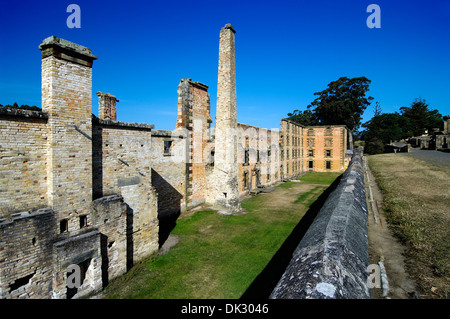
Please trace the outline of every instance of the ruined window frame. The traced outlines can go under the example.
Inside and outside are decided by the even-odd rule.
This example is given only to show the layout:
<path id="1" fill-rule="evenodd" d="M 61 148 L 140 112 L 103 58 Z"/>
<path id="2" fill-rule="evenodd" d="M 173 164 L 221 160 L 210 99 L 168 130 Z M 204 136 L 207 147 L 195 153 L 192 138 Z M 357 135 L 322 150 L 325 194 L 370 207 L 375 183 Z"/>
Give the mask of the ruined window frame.
<path id="1" fill-rule="evenodd" d="M 88 227 L 88 217 L 85 213 L 84 215 L 80 215 L 79 218 L 79 223 L 80 229 L 87 227 Z"/>
<path id="2" fill-rule="evenodd" d="M 166 156 L 172 156 L 172 154 L 173 140 L 169 139 L 165 139 L 163 142 L 163 155 Z"/>
<path id="3" fill-rule="evenodd" d="M 213 149 L 210 149 L 209 153 L 208 164 L 213 167 L 214 167 L 215 157 L 215 148 L 211 148 Z"/>
<path id="4" fill-rule="evenodd" d="M 243 189 L 246 190 L 249 188 L 249 172 L 250 171 L 246 170 L 244 171 L 243 172 Z"/>
<path id="5" fill-rule="evenodd" d="M 249 163 L 250 156 L 250 152 L 249 148 L 245 148 L 244 151 L 244 157 L 243 166 L 249 166 L 250 162 Z"/>
<path id="6" fill-rule="evenodd" d="M 69 231 L 69 223 L 68 219 L 64 219 L 66 218 L 59 220 L 59 227 L 60 233 L 65 233 Z"/>

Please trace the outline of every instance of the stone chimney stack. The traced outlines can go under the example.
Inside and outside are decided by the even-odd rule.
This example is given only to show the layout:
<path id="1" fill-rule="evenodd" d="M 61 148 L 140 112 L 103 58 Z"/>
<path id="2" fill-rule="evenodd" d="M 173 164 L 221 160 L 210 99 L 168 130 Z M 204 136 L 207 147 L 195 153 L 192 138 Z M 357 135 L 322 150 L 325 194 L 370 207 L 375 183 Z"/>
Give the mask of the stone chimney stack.
<path id="1" fill-rule="evenodd" d="M 110 93 L 97 92 L 96 95 L 98 96 L 99 100 L 99 119 L 110 120 L 115 121 L 117 120 L 116 103 L 120 101 L 113 95 L 109 94 Z"/>
<path id="2" fill-rule="evenodd" d="M 231 24 L 227 24 L 220 31 L 218 76 L 217 97 L 216 121 L 215 130 L 215 152 L 214 175 L 214 183 L 213 188 L 209 194 L 212 198 L 207 200 L 219 209 L 221 213 L 229 214 L 237 212 L 241 210 L 241 206 L 239 201 L 238 178 L 237 145 L 237 116 L 236 93 L 235 52 L 235 30 Z"/>
<path id="3" fill-rule="evenodd" d="M 39 47 L 42 57 L 42 110 L 48 113 L 47 162 L 47 192 L 48 204 L 53 210 L 59 220 L 70 220 L 67 230 L 78 229 L 77 221 L 74 217 L 88 214 L 91 208 L 92 190 L 92 70 L 93 61 L 98 58 L 92 54 L 90 49 L 57 37 L 52 36 L 43 40 Z"/>
<path id="4" fill-rule="evenodd" d="M 236 90 L 235 50 L 235 32 L 236 32 L 231 24 L 227 24 L 222 28 L 220 33 L 219 56 L 218 82 L 217 93 L 217 112 L 216 117 L 217 125 L 236 128 L 237 126 L 237 113 Z"/>

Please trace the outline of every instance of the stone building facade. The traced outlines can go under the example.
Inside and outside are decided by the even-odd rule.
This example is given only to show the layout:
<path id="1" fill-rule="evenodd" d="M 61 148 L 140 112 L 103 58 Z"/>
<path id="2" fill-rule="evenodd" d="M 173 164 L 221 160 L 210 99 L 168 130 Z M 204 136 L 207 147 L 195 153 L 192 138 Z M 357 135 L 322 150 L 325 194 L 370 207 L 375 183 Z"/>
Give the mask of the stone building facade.
<path id="1" fill-rule="evenodd" d="M 444 128 L 442 132 L 439 132 L 435 134 L 435 138 L 436 150 L 448 152 L 450 151 L 450 118 L 444 120 Z"/>
<path id="2" fill-rule="evenodd" d="M 178 113 L 174 131 L 154 130 L 154 125 L 118 121 L 116 106 L 119 100 L 110 93 L 97 92 L 99 99 L 99 118 L 92 116 L 92 68 L 96 58 L 88 48 L 54 37 L 45 38 L 39 48 L 42 52 L 42 111 L 0 109 L 0 298 L 80 298 L 105 287 L 110 280 L 124 273 L 138 261 L 158 251 L 180 214 L 199 205 L 206 204 L 224 213 L 235 213 L 241 209 L 239 198 L 255 189 L 297 176 L 305 171 L 343 171 L 349 162 L 345 155 L 347 130 L 344 126 L 306 127 L 282 118 L 280 130 L 271 130 L 237 122 L 237 114 L 234 47 L 235 31 L 231 25 L 225 25 L 220 34 L 216 126 L 211 129 L 210 98 L 207 85 L 183 78 L 178 87 Z M 75 287 L 68 284 L 74 266 L 80 271 L 81 283 Z"/>

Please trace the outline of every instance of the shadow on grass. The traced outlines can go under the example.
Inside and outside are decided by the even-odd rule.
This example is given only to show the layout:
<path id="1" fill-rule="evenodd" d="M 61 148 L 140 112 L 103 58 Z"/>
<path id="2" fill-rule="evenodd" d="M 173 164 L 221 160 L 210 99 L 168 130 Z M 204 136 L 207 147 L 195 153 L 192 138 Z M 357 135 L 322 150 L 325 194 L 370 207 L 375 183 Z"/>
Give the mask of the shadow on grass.
<path id="1" fill-rule="evenodd" d="M 241 297 L 241 299 L 268 299 L 270 295 L 286 269 L 292 257 L 293 253 L 307 231 L 328 197 L 333 190 L 335 190 L 341 179 L 342 173 L 317 199 L 314 203 L 312 203 L 308 210 L 276 253 L 261 273 L 254 280 Z"/>

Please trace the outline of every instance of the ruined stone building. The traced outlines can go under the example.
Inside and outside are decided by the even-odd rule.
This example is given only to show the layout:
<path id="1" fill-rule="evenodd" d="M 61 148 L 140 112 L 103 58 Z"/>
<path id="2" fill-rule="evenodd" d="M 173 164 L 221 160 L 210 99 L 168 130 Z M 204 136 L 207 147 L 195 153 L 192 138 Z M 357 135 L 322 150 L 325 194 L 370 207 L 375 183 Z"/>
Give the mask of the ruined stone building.
<path id="1" fill-rule="evenodd" d="M 435 134 L 435 138 L 436 150 L 448 152 L 450 151 L 450 146 L 449 148 L 450 142 L 450 118 L 444 120 L 444 128 L 442 132 L 437 132 L 439 133 Z"/>
<path id="2" fill-rule="evenodd" d="M 92 68 L 97 57 L 87 48 L 53 36 L 45 39 L 39 47 L 42 54 L 42 111 L 0 109 L 0 298 L 78 298 L 102 289 L 112 279 L 126 272 L 134 263 L 156 252 L 164 241 L 180 213 L 202 204 L 216 208 L 223 213 L 233 213 L 241 210 L 239 198 L 256 188 L 273 184 L 308 171 L 343 171 L 347 165 L 347 129 L 343 126 L 325 126 L 305 127 L 282 118 L 280 130 L 271 130 L 237 122 L 235 67 L 235 30 L 228 24 L 220 32 L 216 127 L 211 128 L 210 99 L 207 85 L 183 78 L 178 87 L 178 114 L 174 131 L 154 130 L 154 125 L 122 122 L 117 118 L 116 105 L 119 101 L 113 94 L 99 92 L 99 117 L 92 117 Z M 71 264 L 80 268 L 81 285 L 76 287 L 67 285 Z"/>

